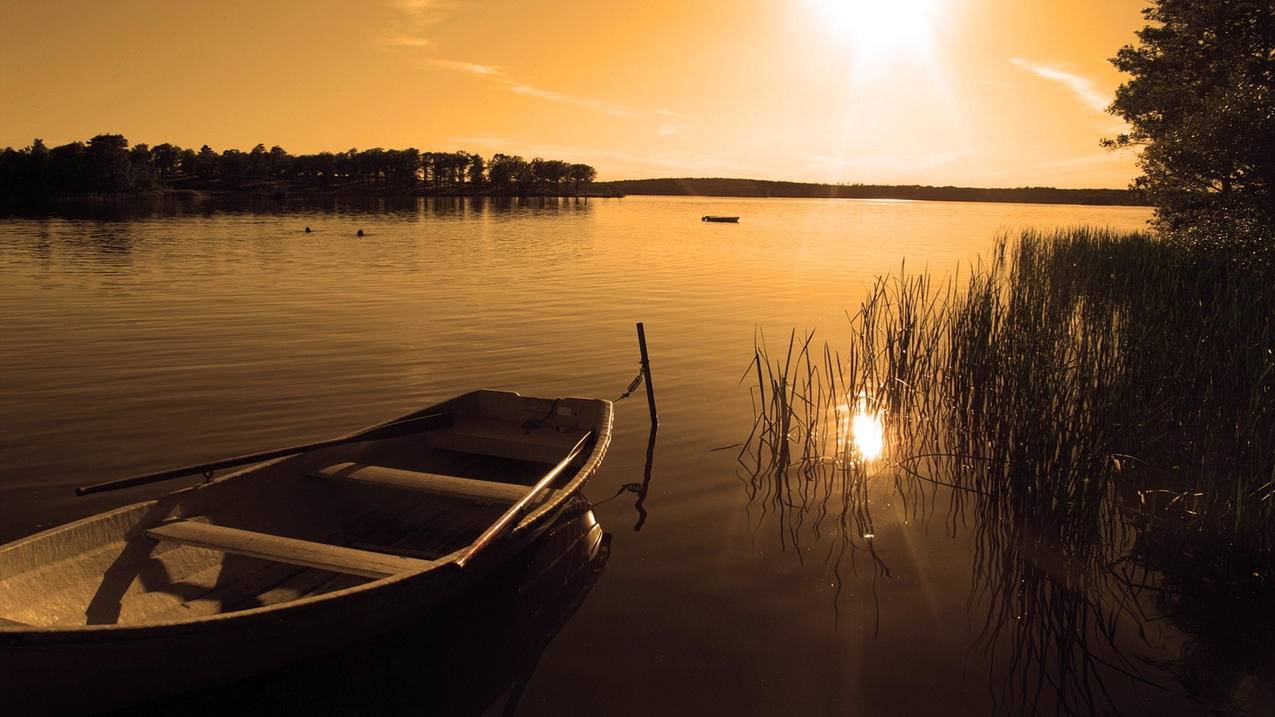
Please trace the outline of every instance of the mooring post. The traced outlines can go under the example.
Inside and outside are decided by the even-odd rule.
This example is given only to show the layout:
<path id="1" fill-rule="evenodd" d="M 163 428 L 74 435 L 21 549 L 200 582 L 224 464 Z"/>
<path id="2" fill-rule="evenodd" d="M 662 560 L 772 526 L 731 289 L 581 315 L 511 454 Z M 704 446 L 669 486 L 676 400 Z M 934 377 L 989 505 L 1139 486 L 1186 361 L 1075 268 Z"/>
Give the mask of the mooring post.
<path id="1" fill-rule="evenodd" d="M 636 327 L 641 359 L 641 364 L 651 422 L 652 426 L 658 426 L 658 417 L 652 381 L 650 364 L 644 329 L 643 322 L 637 322 Z"/>

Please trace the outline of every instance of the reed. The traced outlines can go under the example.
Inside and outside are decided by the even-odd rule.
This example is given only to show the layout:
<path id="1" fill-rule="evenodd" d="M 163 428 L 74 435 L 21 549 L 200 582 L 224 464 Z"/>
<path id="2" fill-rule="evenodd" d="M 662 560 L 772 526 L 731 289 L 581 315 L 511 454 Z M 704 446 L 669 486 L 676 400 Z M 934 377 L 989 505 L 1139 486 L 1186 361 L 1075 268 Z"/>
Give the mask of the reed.
<path id="1" fill-rule="evenodd" d="M 891 481 L 910 512 L 924 518 L 938 489 L 950 490 L 949 529 L 973 525 L 975 582 L 970 601 L 986 612 L 975 644 L 990 652 L 1009 643 L 1004 681 L 994 691 L 1008 712 L 1035 711 L 1045 691 L 1064 713 L 1100 710 L 1111 679 L 1145 680 L 1117 649 L 1117 624 L 1123 619 L 1141 627 L 1149 604 L 1224 652 L 1239 645 L 1237 672 L 1260 668 L 1261 650 L 1244 648 L 1275 635 L 1268 612 L 1257 608 L 1275 593 L 1275 345 L 1275 276 L 1262 266 L 1167 243 L 1148 235 L 1080 229 L 1000 238 L 991 258 L 936 289 L 928 276 L 900 273 L 880 280 L 850 319 L 848 339 L 840 349 L 792 334 L 785 353 L 772 355 L 759 334 L 751 366 L 757 419 L 740 458 L 751 501 L 776 514 L 785 541 L 820 540 L 828 526 L 837 536 L 835 555 L 867 550 L 880 573 L 889 573 L 874 551 L 869 481 Z M 847 411 L 874 413 L 885 425 L 885 458 L 873 463 L 856 451 Z M 1221 694 L 1227 685 L 1203 685 L 1199 691 Z"/>

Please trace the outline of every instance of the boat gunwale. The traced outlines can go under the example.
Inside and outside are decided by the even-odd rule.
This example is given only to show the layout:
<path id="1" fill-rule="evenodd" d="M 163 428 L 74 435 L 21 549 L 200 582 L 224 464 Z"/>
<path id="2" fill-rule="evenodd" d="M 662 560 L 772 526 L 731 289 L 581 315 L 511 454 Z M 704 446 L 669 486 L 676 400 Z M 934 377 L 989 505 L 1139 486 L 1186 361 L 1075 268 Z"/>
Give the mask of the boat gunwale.
<path id="1" fill-rule="evenodd" d="M 45 626 L 0 624 L 0 644 L 29 644 L 47 639 L 52 642 L 60 638 L 104 637 L 145 639 L 160 633 L 170 634 L 219 622 L 257 617 L 313 605 L 387 587 L 443 570 L 462 576 L 467 573 L 482 573 L 482 568 L 462 568 L 454 561 L 467 550 L 466 546 L 444 556 L 419 569 L 388 576 L 350 587 L 265 606 L 176 620 L 122 624 L 64 625 Z M 570 482 L 525 516 L 497 540 L 502 542 L 539 524 L 549 526 L 548 515 L 560 511 L 598 470 L 611 441 L 614 416 L 613 402 L 606 399 L 574 397 L 561 398 L 599 404 L 601 411 L 590 450 Z M 255 464 L 199 484 L 178 489 L 159 497 L 133 503 L 44 530 L 0 546 L 0 552 L 68 530 L 141 508 L 158 505 L 161 500 L 205 489 L 209 486 L 230 481 L 297 458 L 303 454 L 294 454 Z M 509 394 L 522 398 L 536 399 L 516 392 L 478 389 L 452 397 L 444 401 L 342 436 L 349 437 L 423 414 L 447 403 L 485 392 Z"/>

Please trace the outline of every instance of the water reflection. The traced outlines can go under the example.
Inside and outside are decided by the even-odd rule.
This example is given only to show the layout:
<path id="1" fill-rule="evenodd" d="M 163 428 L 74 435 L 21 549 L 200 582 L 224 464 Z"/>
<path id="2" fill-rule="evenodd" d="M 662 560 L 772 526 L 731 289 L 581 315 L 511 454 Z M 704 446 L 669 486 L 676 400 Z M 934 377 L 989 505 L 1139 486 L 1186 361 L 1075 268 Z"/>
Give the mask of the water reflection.
<path id="1" fill-rule="evenodd" d="M 853 405 L 846 403 L 837 405 L 838 422 L 844 414 L 847 425 L 844 433 L 838 432 L 838 451 L 852 448 L 862 460 L 870 462 L 882 457 L 885 445 L 885 429 L 881 416 L 871 404 L 870 398 L 866 394 L 860 396 L 858 401 Z"/>
<path id="2" fill-rule="evenodd" d="M 41 204 L 13 204 L 0 201 L 0 217 L 8 216 L 38 218 L 53 217 L 107 221 L 128 221 L 161 218 L 210 217 L 218 214 L 279 215 L 297 214 L 328 215 L 352 214 L 380 214 L 398 219 L 426 219 L 434 217 L 496 217 L 509 214 L 587 214 L 601 200 L 582 197 L 386 196 L 299 195 L 283 199 L 250 195 L 198 195 L 186 197 L 143 197 L 51 200 Z"/>
<path id="3" fill-rule="evenodd" d="M 647 519 L 648 514 L 644 506 L 649 491 L 652 475 L 658 431 L 658 424 L 653 423 L 650 429 L 645 457 L 642 482 L 635 487 L 636 498 L 634 504 L 634 509 L 638 516 L 633 528 L 634 532 L 640 532 Z"/>
<path id="4" fill-rule="evenodd" d="M 612 395 L 633 368 L 632 321 L 660 327 L 668 343 L 654 358 L 669 365 L 660 402 L 664 422 L 640 535 L 627 532 L 637 519 L 629 496 L 600 509 L 608 527 L 625 525 L 625 559 L 610 563 L 606 580 L 549 649 L 530 691 L 545 711 L 570 712 L 578 703 L 573 684 L 603 685 L 592 694 L 601 713 L 686 711 L 692 693 L 704 711 L 783 713 L 785 704 L 842 713 L 887 713 L 888 697 L 926 659 L 924 682 L 903 712 L 933 711 L 935 705 L 982 705 L 982 673 L 962 670 L 961 658 L 933 660 L 964 648 L 966 581 L 942 583 L 944 571 L 969 575 L 967 550 L 935 530 L 907 546 L 899 536 L 900 501 L 883 489 L 908 491 L 908 526 L 921 524 L 927 504 L 941 524 L 948 500 L 930 498 L 932 483 L 894 479 L 900 415 L 874 383 L 859 387 L 883 397 L 888 450 L 869 475 L 824 465 L 816 484 L 831 483 L 827 516 L 801 525 L 801 567 L 792 548 L 778 557 L 770 519 L 786 509 L 774 502 L 749 506 L 763 532 L 750 542 L 732 462 L 739 449 L 706 450 L 744 439 L 752 412 L 736 382 L 754 327 L 844 326 L 841 312 L 873 275 L 894 268 L 903 254 L 941 268 L 985 249 L 996 226 L 1095 223 L 1142 227 L 1149 209 L 1060 206 L 629 197 L 533 215 L 466 202 L 466 214 L 421 215 L 417 201 L 391 213 L 339 212 L 334 202 L 294 211 L 209 211 L 132 220 L 131 280 L 122 291 L 100 281 L 101 255 L 80 243 L 90 224 L 65 218 L 0 220 L 0 322 L 4 328 L 0 399 L 0 529 L 7 539 L 146 497 L 125 492 L 101 501 L 73 496 L 75 484 L 333 435 L 473 386 L 497 386 L 544 395 Z M 622 404 L 617 413 L 617 438 L 595 487 L 601 499 L 642 474 L 646 408 Z M 858 646 L 845 641 L 865 625 L 873 666 L 851 685 L 843 677 L 856 666 Z M 728 243 L 698 220 L 708 212 L 747 216 Z M 784 484 L 812 488 L 794 476 L 804 468 L 794 461 L 783 484 L 762 474 L 759 497 Z M 881 642 L 871 643 L 873 580 L 881 590 Z M 773 569 L 811 578 L 803 584 L 771 585 L 760 575 Z M 889 616 L 899 615 L 924 629 L 902 644 Z M 844 590 L 839 630 L 826 607 L 834 581 Z M 841 544 L 837 525 L 844 502 L 853 545 Z M 793 493 L 817 511 L 821 495 Z M 365 241 L 352 237 L 358 225 L 376 231 Z M 32 239 L 47 226 L 49 241 L 39 250 Z M 1148 540 L 1145 555 L 1173 555 Z M 903 465 L 926 474 L 920 458 Z M 878 558 L 898 580 L 877 571 Z M 943 620 L 924 619 L 931 606 Z"/>
<path id="5" fill-rule="evenodd" d="M 1273 704 L 1268 681 L 1275 655 L 1254 636 L 1270 634 L 1272 619 L 1255 601 L 1270 597 L 1268 509 L 1251 501 L 1270 499 L 1269 472 L 1275 448 L 1252 435 L 1275 427 L 1275 411 L 1252 392 L 1271 364 L 1258 348 L 1272 338 L 1270 324 L 1262 322 L 1263 342 L 1250 349 L 1240 303 L 1275 300 L 1261 285 L 1227 286 L 1240 278 L 1207 274 L 1186 263 L 1165 291 L 1203 296 L 1183 317 L 1172 298 L 1147 291 L 1138 271 L 1110 274 L 1114 258 L 1099 240 L 1083 235 L 1072 244 L 1025 239 L 1015 254 L 1012 273 L 1004 262 L 976 275 L 961 294 L 908 277 L 879 285 L 852 321 L 845 355 L 794 336 L 776 357 L 760 341 L 753 357 L 755 425 L 740 458 L 750 506 L 772 514 L 783 545 L 820 540 L 826 528 L 834 537 L 831 559 L 908 546 L 882 545 L 874 526 L 891 500 L 901 501 L 905 518 L 926 522 L 929 506 L 945 506 L 950 533 L 967 537 L 973 553 L 969 612 L 974 627 L 970 650 L 987 658 L 994 709 L 1007 714 L 1117 712 L 1176 687 L 1225 709 L 1262 711 Z M 1102 279 L 1089 285 L 1053 271 L 1087 261 L 1103 267 Z M 1155 326 L 1207 326 L 1199 342 L 1178 346 Z M 1198 344 L 1226 346 L 1210 359 L 1221 367 L 1200 362 Z M 1186 378 L 1197 390 L 1164 391 L 1157 387 Z M 1201 450 L 1226 445 L 1221 455 Z"/>
<path id="6" fill-rule="evenodd" d="M 1011 714 L 1044 712 L 1087 713 L 1115 708 L 1112 682 L 1123 679 L 1125 688 L 1163 690 L 1156 677 L 1125 654 L 1129 637 L 1135 640 L 1150 605 L 1135 585 L 1146 576 L 1118 578 L 1107 570 L 1115 558 L 1131 546 L 1115 526 L 1110 496 L 1095 492 L 1079 500 L 1053 501 L 1029 493 L 1011 499 L 972 487 L 1012 483 L 1006 463 L 986 457 L 984 437 L 949 431 L 938 421 L 916 421 L 906 432 L 902 415 L 874 413 L 861 401 L 835 404 L 835 421 L 819 420 L 818 382 L 787 388 L 789 400 L 760 403 L 754 430 L 740 456 L 750 509 L 758 507 L 757 525 L 772 517 L 781 543 L 802 560 L 812 546 L 823 545 L 837 586 L 831 605 L 839 621 L 846 571 L 857 571 L 856 553 L 870 558 L 875 622 L 879 626 L 881 606 L 876 600 L 876 579 L 893 576 L 884 555 L 907 545 L 881 544 L 877 525 L 883 506 L 898 500 L 907 519 L 922 524 L 930 515 L 926 508 L 942 499 L 948 501 L 948 526 L 971 525 L 974 573 L 969 603 L 974 632 L 969 648 L 987 659 L 995 711 Z M 777 362 L 787 364 L 791 375 L 814 376 L 821 370 L 806 354 Z M 883 457 L 887 420 L 895 432 L 911 437 Z M 1016 469 L 1055 473 L 1060 465 L 1038 463 Z M 820 445 L 836 445 L 835 455 L 813 450 Z M 952 491 L 950 496 L 935 495 L 939 486 Z"/>

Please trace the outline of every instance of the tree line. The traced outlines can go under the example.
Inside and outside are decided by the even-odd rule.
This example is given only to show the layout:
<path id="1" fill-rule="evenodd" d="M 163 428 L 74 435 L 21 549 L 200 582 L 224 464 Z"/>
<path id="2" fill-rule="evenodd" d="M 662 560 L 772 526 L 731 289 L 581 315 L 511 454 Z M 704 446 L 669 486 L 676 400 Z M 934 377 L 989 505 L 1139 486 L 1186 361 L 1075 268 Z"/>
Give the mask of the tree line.
<path id="1" fill-rule="evenodd" d="M 588 165 L 536 157 L 532 159 L 498 153 L 487 158 L 472 152 L 423 152 L 415 148 L 355 150 L 293 155 L 278 146 L 259 144 L 247 152 L 229 148 L 218 153 L 206 144 L 197 150 L 168 143 L 130 145 L 123 135 L 102 133 L 85 142 L 74 142 L 50 148 L 39 138 L 23 149 L 6 148 L 0 154 L 0 196 L 34 198 L 76 195 L 119 195 L 170 189 L 221 191 L 286 191 L 290 189 L 390 193 L 483 193 L 521 195 L 577 195 L 588 192 L 597 171 Z"/>
<path id="2" fill-rule="evenodd" d="M 1146 203 L 1141 192 L 1118 189 L 1063 189 L 1047 187 L 984 188 L 948 186 L 848 184 L 829 184 L 726 178 L 668 178 L 664 179 L 626 180 L 598 183 L 595 189 L 635 195 L 687 195 L 748 197 L 892 199 L 1026 203 L 1113 205 L 1136 205 Z"/>

